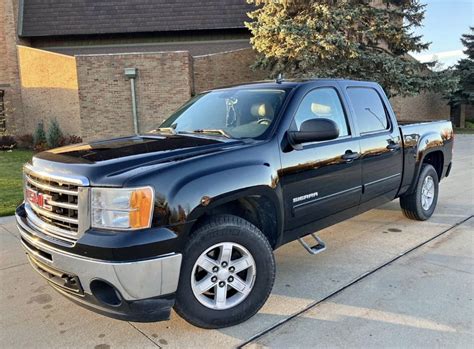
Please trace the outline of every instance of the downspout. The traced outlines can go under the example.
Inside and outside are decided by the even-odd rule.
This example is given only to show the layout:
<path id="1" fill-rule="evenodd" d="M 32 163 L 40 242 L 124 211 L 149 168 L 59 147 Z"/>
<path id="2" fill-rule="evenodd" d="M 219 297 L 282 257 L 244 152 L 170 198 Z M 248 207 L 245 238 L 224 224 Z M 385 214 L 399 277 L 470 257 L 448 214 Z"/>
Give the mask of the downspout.
<path id="1" fill-rule="evenodd" d="M 135 82 L 135 78 L 130 78 L 131 86 L 132 107 L 132 111 L 134 127 L 135 134 L 139 135 L 138 124 L 137 105 L 136 101 Z"/>
<path id="2" fill-rule="evenodd" d="M 137 68 L 125 68 L 124 72 L 126 77 L 130 79 L 131 94 L 132 104 L 132 111 L 134 130 L 135 134 L 138 135 L 139 133 L 138 119 L 137 106 L 136 93 L 135 80 L 137 76 Z"/>

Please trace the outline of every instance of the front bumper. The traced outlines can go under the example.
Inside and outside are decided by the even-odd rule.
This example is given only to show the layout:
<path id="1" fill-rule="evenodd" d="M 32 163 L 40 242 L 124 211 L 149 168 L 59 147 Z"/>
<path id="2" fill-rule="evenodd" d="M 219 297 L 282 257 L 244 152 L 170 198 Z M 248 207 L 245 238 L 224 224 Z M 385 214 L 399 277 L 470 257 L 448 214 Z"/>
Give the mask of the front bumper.
<path id="1" fill-rule="evenodd" d="M 34 269 L 47 279 L 52 286 L 62 294 L 79 304 L 97 312 L 121 319 L 136 321 L 155 321 L 168 319 L 170 310 L 174 303 L 174 293 L 177 288 L 182 257 L 179 253 L 171 253 L 153 258 L 131 261 L 112 261 L 89 258 L 68 252 L 46 243 L 40 238 L 41 234 L 28 224 L 27 219 L 17 213 L 16 218 L 23 246 Z"/>

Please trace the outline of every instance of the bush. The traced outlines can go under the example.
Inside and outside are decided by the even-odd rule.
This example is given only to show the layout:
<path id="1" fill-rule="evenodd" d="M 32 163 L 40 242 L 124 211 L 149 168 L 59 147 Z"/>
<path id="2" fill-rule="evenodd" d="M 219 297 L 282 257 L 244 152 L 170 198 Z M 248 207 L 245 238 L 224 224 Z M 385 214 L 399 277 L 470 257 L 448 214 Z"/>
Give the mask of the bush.
<path id="1" fill-rule="evenodd" d="M 50 123 L 47 134 L 46 139 L 47 137 L 47 144 L 49 148 L 55 148 L 64 145 L 65 141 L 62 132 L 56 119 L 52 119 Z"/>
<path id="2" fill-rule="evenodd" d="M 4 135 L 0 136 L 0 150 L 10 150 L 14 148 L 16 144 L 16 143 L 15 139 L 11 136 L 7 135 Z"/>
<path id="3" fill-rule="evenodd" d="M 16 140 L 18 148 L 27 149 L 32 149 L 34 148 L 34 144 L 33 135 L 31 134 L 25 134 L 16 137 Z"/>
<path id="4" fill-rule="evenodd" d="M 44 151 L 49 149 L 71 144 L 83 143 L 83 141 L 81 137 L 74 135 L 70 135 L 64 136 L 56 119 L 52 119 L 50 123 L 47 133 L 44 130 L 44 126 L 43 122 L 39 122 L 35 131 L 34 135 L 28 134 L 17 136 L 16 140 L 18 147 L 26 149 L 32 149 L 38 152 Z"/>
<path id="5" fill-rule="evenodd" d="M 73 135 L 69 135 L 66 139 L 65 144 L 70 145 L 68 144 L 73 144 L 82 143 L 83 141 L 81 137 L 79 136 Z"/>
<path id="6" fill-rule="evenodd" d="M 46 149 L 47 149 L 47 144 L 46 135 L 44 129 L 44 125 L 42 121 L 38 123 L 38 124 L 33 137 L 33 142 L 34 150 L 38 151 L 42 151 Z"/>

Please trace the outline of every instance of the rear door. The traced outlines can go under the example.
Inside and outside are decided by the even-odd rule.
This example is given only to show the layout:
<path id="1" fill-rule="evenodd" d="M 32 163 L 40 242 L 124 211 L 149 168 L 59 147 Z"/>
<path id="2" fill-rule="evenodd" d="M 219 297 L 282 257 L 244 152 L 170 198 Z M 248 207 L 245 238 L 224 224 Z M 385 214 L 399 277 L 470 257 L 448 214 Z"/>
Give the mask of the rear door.
<path id="1" fill-rule="evenodd" d="M 282 167 L 280 175 L 286 209 L 286 230 L 293 230 L 306 225 L 312 224 L 324 218 L 350 208 L 358 208 L 361 192 L 361 163 L 359 159 L 360 148 L 358 139 L 354 139 L 352 129 L 348 115 L 347 107 L 344 103 L 339 89 L 336 84 L 328 83 L 322 86 L 312 89 L 303 96 L 293 117 L 290 130 L 298 130 L 303 121 L 318 117 L 331 119 L 339 125 L 340 134 L 337 139 L 327 141 L 304 143 L 300 149 L 294 149 L 281 153 Z"/>
<path id="2" fill-rule="evenodd" d="M 390 107 L 382 90 L 374 84 L 368 84 L 352 85 L 346 82 L 345 91 L 352 109 L 353 120 L 360 138 L 362 173 L 362 181 L 363 189 L 361 203 L 372 207 L 394 199 L 398 191 L 402 179 L 403 161 L 402 145 L 400 132 Z"/>

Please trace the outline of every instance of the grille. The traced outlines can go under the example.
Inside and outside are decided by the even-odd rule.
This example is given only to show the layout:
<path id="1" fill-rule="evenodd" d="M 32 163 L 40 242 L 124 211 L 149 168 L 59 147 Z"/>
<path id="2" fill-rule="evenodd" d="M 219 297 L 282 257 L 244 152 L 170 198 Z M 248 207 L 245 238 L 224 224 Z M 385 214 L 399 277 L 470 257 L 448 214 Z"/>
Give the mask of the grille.
<path id="1" fill-rule="evenodd" d="M 80 207 L 80 199 L 88 199 L 84 195 L 84 188 L 78 184 L 79 180 L 62 178 L 40 174 L 26 166 L 24 171 L 25 187 L 25 208 L 27 212 L 27 219 L 44 233 L 71 242 L 76 241 L 84 230 L 87 217 L 81 217 L 88 212 L 81 212 Z"/>

